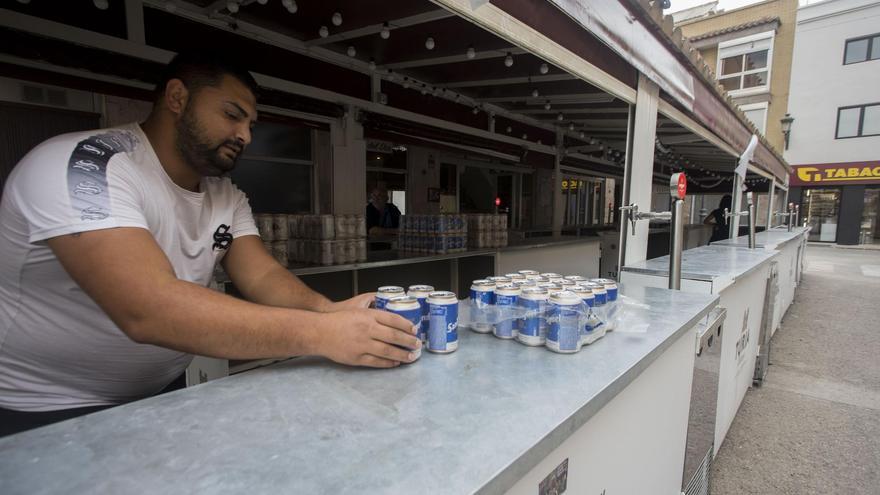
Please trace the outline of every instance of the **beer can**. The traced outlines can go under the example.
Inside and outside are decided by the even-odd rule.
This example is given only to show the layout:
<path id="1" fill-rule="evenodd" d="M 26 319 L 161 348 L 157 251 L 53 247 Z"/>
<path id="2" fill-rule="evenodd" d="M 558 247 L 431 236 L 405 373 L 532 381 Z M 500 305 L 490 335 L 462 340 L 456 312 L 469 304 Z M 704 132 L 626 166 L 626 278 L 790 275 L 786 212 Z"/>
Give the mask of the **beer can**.
<path id="1" fill-rule="evenodd" d="M 289 228 L 286 214 L 272 214 L 272 225 L 274 240 L 277 241 L 287 240 L 289 237 Z"/>
<path id="2" fill-rule="evenodd" d="M 509 278 L 512 282 L 518 280 L 525 280 L 525 275 L 521 273 L 516 272 L 512 273 L 508 273 L 503 276 Z"/>
<path id="3" fill-rule="evenodd" d="M 255 214 L 254 219 L 261 238 L 265 242 L 270 242 L 274 240 L 274 235 L 273 218 L 271 214 Z"/>
<path id="4" fill-rule="evenodd" d="M 497 285 L 505 284 L 509 284 L 512 280 L 508 277 L 504 276 L 491 276 L 486 278 L 488 280 L 493 282 Z"/>
<path id="5" fill-rule="evenodd" d="M 349 238 L 349 232 L 346 215 L 336 215 L 333 217 L 335 234 L 335 238 L 340 240 Z"/>
<path id="6" fill-rule="evenodd" d="M 539 274 L 535 273 L 536 274 L 527 274 L 526 277 L 527 280 L 532 280 L 536 282 L 536 283 L 540 283 L 548 281 L 549 280 L 545 277 L 544 277 Z"/>
<path id="7" fill-rule="evenodd" d="M 272 241 L 271 248 L 271 253 L 278 263 L 285 268 L 288 267 L 289 262 L 288 258 L 287 241 L 285 240 L 280 240 L 278 241 Z"/>
<path id="8" fill-rule="evenodd" d="M 291 214 L 287 216 L 289 240 L 290 239 L 301 237 L 300 232 L 300 224 L 302 215 L 295 214 Z"/>
<path id="9" fill-rule="evenodd" d="M 355 218 L 356 226 L 356 230 L 357 238 L 367 238 L 367 233 L 366 220 L 365 215 L 361 214 L 357 214 Z"/>
<path id="10" fill-rule="evenodd" d="M 383 309 L 387 311 L 401 316 L 407 320 L 415 327 L 420 326 L 422 317 L 422 312 L 420 304 L 414 297 L 408 296 L 399 296 L 389 299 Z M 397 346 L 409 351 L 413 351 L 417 360 L 421 354 L 421 348 L 411 349 Z"/>
<path id="11" fill-rule="evenodd" d="M 335 220 L 333 215 L 328 214 L 324 214 L 318 216 L 318 238 L 322 240 L 330 240 L 335 238 Z"/>
<path id="12" fill-rule="evenodd" d="M 570 291 L 560 291 L 550 296 L 548 314 L 549 326 L 545 344 L 550 350 L 560 353 L 574 353 L 580 350 L 582 343 L 582 327 L 580 323 L 582 316 L 582 301 L 576 294 Z"/>
<path id="13" fill-rule="evenodd" d="M 471 316 L 473 321 L 470 326 L 471 330 L 478 333 L 490 333 L 492 330 L 492 325 L 486 321 L 490 307 L 495 304 L 495 283 L 487 279 L 479 279 L 473 281 L 470 290 L 470 298 L 474 314 Z"/>
<path id="14" fill-rule="evenodd" d="M 524 279 L 522 280 L 512 280 L 512 284 L 516 286 L 521 288 L 528 287 L 532 287 L 536 286 L 536 283 L 532 280 L 528 280 Z"/>
<path id="15" fill-rule="evenodd" d="M 350 239 L 343 241 L 345 246 L 344 250 L 345 254 L 346 263 L 353 263 L 357 262 L 358 241 L 350 238 Z"/>
<path id="16" fill-rule="evenodd" d="M 427 350 L 436 353 L 451 353 L 458 349 L 458 335 L 457 331 L 458 321 L 458 302 L 454 293 L 446 291 L 436 291 L 429 294 L 427 301 L 429 308 L 429 322 L 427 340 Z"/>
<path id="17" fill-rule="evenodd" d="M 556 282 L 554 283 L 556 283 L 562 287 L 562 288 L 567 289 L 571 287 L 573 287 L 577 284 L 574 281 L 565 279 L 564 278 Z"/>
<path id="18" fill-rule="evenodd" d="M 518 299 L 518 306 L 526 312 L 523 321 L 516 337 L 517 341 L 526 345 L 533 346 L 537 346 L 544 345 L 546 341 L 546 332 L 547 324 L 544 314 L 549 296 L 547 289 L 540 287 L 526 287 L 522 289 L 521 294 Z"/>
<path id="19" fill-rule="evenodd" d="M 518 273 L 521 274 L 527 278 L 531 275 L 531 276 L 535 276 L 539 275 L 539 272 L 534 270 L 526 269 L 522 269 L 524 270 L 518 270 Z"/>
<path id="20" fill-rule="evenodd" d="M 572 281 L 576 283 L 577 284 L 588 281 L 589 280 L 585 277 L 578 275 L 569 275 L 564 277 L 564 279 Z"/>
<path id="21" fill-rule="evenodd" d="M 405 295 L 405 292 L 403 288 L 398 286 L 383 286 L 378 288 L 374 304 L 376 309 L 384 309 L 387 303 L 391 298 Z"/>
<path id="22" fill-rule="evenodd" d="M 581 285 L 577 285 L 571 290 L 580 298 L 584 305 L 585 314 L 583 319 L 583 323 L 581 329 L 582 340 L 584 344 L 589 344 L 596 340 L 601 336 L 597 330 L 603 323 L 592 310 L 595 303 L 595 297 L 590 287 Z"/>
<path id="23" fill-rule="evenodd" d="M 607 302 L 607 291 L 603 284 L 597 284 L 593 282 L 588 282 L 585 284 L 581 284 L 591 289 L 595 297 L 595 306 L 599 307 L 604 306 Z"/>
<path id="24" fill-rule="evenodd" d="M 418 302 L 422 310 L 418 337 L 424 342 L 426 341 L 428 328 L 429 325 L 427 297 L 434 291 L 434 287 L 429 285 L 413 285 L 408 288 L 407 295 L 415 298 Z"/>
<path id="25" fill-rule="evenodd" d="M 317 263 L 326 266 L 335 264 L 336 257 L 334 241 L 328 240 L 322 240 L 320 241 L 315 241 L 313 246 L 316 246 Z"/>
<path id="26" fill-rule="evenodd" d="M 331 243 L 333 251 L 333 264 L 344 264 L 348 262 L 347 257 L 346 259 L 345 241 L 341 240 L 335 240 L 333 241 L 327 241 Z"/>
<path id="27" fill-rule="evenodd" d="M 618 296 L 618 288 L 615 280 L 605 278 L 590 279 L 591 282 L 603 285 L 605 287 L 607 294 L 607 301 L 612 302 L 616 301 Z"/>
<path id="28" fill-rule="evenodd" d="M 367 242 L 366 238 L 361 238 L 357 240 L 357 262 L 367 262 Z"/>
<path id="29" fill-rule="evenodd" d="M 494 324 L 493 329 L 493 334 L 497 337 L 503 339 L 514 339 L 518 333 L 519 319 L 514 316 L 514 310 L 518 304 L 518 299 L 521 292 L 519 287 L 511 283 L 498 285 L 497 284 L 495 292 L 496 307 L 499 313 L 499 321 Z"/>

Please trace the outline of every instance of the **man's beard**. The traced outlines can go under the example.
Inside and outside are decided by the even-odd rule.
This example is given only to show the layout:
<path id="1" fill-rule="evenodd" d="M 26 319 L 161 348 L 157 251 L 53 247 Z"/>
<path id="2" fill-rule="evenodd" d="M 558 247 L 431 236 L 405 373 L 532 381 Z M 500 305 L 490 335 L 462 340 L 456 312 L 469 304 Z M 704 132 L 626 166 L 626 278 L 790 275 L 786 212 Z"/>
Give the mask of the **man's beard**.
<path id="1" fill-rule="evenodd" d="M 176 146 L 187 164 L 192 167 L 203 176 L 220 176 L 233 170 L 239 155 L 237 154 L 231 159 L 223 155 L 222 146 L 228 146 L 240 153 L 243 148 L 242 144 L 232 140 L 226 140 L 218 144 L 211 143 L 196 118 L 193 111 L 187 106 L 176 125 L 177 135 Z"/>

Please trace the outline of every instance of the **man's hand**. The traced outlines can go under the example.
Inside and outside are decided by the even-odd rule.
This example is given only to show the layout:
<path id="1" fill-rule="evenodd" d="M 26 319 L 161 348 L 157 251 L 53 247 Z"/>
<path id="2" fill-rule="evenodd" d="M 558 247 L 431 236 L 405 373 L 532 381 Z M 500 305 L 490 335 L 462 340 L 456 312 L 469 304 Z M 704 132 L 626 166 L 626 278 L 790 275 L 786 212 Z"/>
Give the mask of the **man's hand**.
<path id="1" fill-rule="evenodd" d="M 416 350 L 421 347 L 421 342 L 415 335 L 417 328 L 412 326 L 410 322 L 401 316 L 388 312 L 370 309 L 357 309 L 333 312 L 322 316 L 322 326 L 327 325 L 321 330 L 317 345 L 316 353 L 339 363 L 351 365 L 385 368 L 395 367 L 402 363 L 408 363 L 414 361 L 416 357 L 415 353 L 401 348 Z"/>
<path id="2" fill-rule="evenodd" d="M 323 312 L 332 312 L 357 309 L 368 309 L 374 300 L 376 294 L 374 291 L 369 293 L 361 294 L 342 301 L 328 303 L 319 309 Z"/>

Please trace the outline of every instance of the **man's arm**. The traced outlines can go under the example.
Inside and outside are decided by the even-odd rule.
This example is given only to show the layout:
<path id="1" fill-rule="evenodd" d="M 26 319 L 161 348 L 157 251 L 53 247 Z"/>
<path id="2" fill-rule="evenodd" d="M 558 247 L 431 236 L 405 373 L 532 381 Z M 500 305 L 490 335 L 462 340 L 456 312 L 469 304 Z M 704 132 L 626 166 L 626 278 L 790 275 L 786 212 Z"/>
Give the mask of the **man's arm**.
<path id="1" fill-rule="evenodd" d="M 407 320 L 387 312 L 363 309 L 322 314 L 308 311 L 260 305 L 240 300 L 176 278 L 172 266 L 148 231 L 140 228 L 113 228 L 51 238 L 48 244 L 72 278 L 132 340 L 201 355 L 233 359 L 248 359 L 305 355 L 321 355 L 345 364 L 381 367 L 389 367 L 412 360 L 409 352 L 397 348 L 393 344 L 415 349 L 421 344 L 412 334 L 414 330 Z"/>

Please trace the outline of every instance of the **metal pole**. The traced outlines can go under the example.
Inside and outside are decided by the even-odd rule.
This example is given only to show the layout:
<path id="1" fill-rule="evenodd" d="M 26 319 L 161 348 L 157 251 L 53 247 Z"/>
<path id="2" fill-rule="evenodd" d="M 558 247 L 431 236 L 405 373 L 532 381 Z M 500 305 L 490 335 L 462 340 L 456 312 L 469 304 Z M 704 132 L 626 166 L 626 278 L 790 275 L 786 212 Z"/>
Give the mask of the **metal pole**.
<path id="1" fill-rule="evenodd" d="M 628 125 L 626 141 L 626 150 L 621 200 L 622 205 L 630 205 L 630 193 L 632 164 L 635 118 L 635 105 L 629 105 L 628 110 Z M 617 277 L 618 283 L 620 280 L 621 272 L 625 262 L 625 257 L 627 241 L 627 217 L 622 210 L 620 216 L 620 233 L 618 246 L 619 250 L 618 254 Z"/>
<path id="2" fill-rule="evenodd" d="M 775 180 L 771 180 L 770 182 L 768 194 L 767 212 L 767 216 L 766 229 L 768 230 L 773 227 L 774 212 L 775 192 Z"/>
<path id="3" fill-rule="evenodd" d="M 738 174 L 734 174 L 733 179 L 732 204 L 730 210 L 737 213 L 741 212 L 742 191 L 743 179 Z M 729 239 L 736 239 L 739 235 L 739 216 L 734 216 L 730 222 L 729 231 Z"/>
<path id="4" fill-rule="evenodd" d="M 756 249 L 756 207 L 753 200 L 753 192 L 747 192 L 748 211 L 749 217 L 749 249 Z"/>
<path id="5" fill-rule="evenodd" d="M 799 205 L 795 205 L 795 217 L 794 226 L 796 227 L 800 227 L 799 207 Z"/>
<path id="6" fill-rule="evenodd" d="M 788 205 L 787 230 L 790 232 L 792 229 L 792 225 L 794 213 L 794 207 L 793 203 L 789 203 Z"/>
<path id="7" fill-rule="evenodd" d="M 673 202 L 672 211 L 672 219 L 671 223 L 672 229 L 670 252 L 669 282 L 668 289 L 680 290 L 681 280 L 681 275 L 684 222 L 683 214 L 684 200 L 678 199 Z"/>

